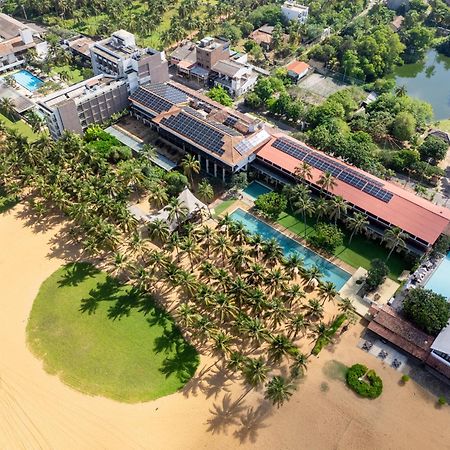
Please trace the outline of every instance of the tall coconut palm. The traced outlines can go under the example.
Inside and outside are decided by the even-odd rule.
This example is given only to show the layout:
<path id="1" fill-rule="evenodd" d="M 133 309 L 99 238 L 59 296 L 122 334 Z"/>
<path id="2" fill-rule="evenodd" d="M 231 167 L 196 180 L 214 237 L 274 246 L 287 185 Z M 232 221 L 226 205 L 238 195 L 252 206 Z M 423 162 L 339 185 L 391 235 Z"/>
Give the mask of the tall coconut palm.
<path id="1" fill-rule="evenodd" d="M 214 304 L 214 312 L 218 317 L 222 323 L 226 320 L 236 317 L 237 313 L 237 310 L 234 299 L 228 295 L 222 292 L 220 292 L 215 295 L 213 300 Z"/>
<path id="2" fill-rule="evenodd" d="M 324 314 L 324 309 L 320 302 L 318 300 L 314 299 L 310 299 L 306 305 L 305 304 L 304 308 L 307 312 L 307 316 L 313 320 L 317 320 L 322 318 Z"/>
<path id="3" fill-rule="evenodd" d="M 235 249 L 232 253 L 230 257 L 230 259 L 231 263 L 236 271 L 241 272 L 239 271 L 244 271 L 247 269 L 248 265 L 251 261 L 251 257 L 249 256 L 248 251 L 245 247 L 240 246 Z"/>
<path id="4" fill-rule="evenodd" d="M 209 280 L 214 274 L 216 269 L 213 263 L 212 263 L 208 260 L 206 260 L 201 263 L 200 270 L 201 277 L 206 279 Z"/>
<path id="5" fill-rule="evenodd" d="M 304 237 L 306 240 L 307 236 L 307 231 L 308 225 L 307 227 L 306 216 L 310 217 L 314 214 L 315 208 L 315 204 L 311 198 L 309 197 L 301 197 L 295 202 L 296 212 L 297 213 L 301 212 L 303 216 L 304 226 Z"/>
<path id="6" fill-rule="evenodd" d="M 333 282 L 327 281 L 319 284 L 319 296 L 322 300 L 322 305 L 327 301 L 331 301 L 335 298 L 338 293 L 337 292 L 336 287 Z"/>
<path id="7" fill-rule="evenodd" d="M 322 194 L 324 190 L 330 192 L 332 192 L 334 188 L 337 184 L 332 174 L 328 172 L 324 172 L 321 176 L 318 181 L 318 185 L 322 188 L 321 189 Z"/>
<path id="8" fill-rule="evenodd" d="M 200 182 L 198 186 L 197 193 L 198 196 L 202 201 L 206 203 L 210 203 L 214 197 L 214 191 L 212 186 L 209 182 L 209 181 L 205 179 Z"/>
<path id="9" fill-rule="evenodd" d="M 293 361 L 290 367 L 290 374 L 293 379 L 296 379 L 302 377 L 307 369 L 308 357 L 304 354 L 300 352 L 299 352 L 293 357 Z"/>
<path id="10" fill-rule="evenodd" d="M 256 286 L 260 286 L 260 285 L 265 279 L 266 275 L 266 271 L 265 266 L 261 264 L 256 262 L 257 263 L 250 264 L 247 270 L 246 275 L 246 279 L 249 284 Z"/>
<path id="11" fill-rule="evenodd" d="M 251 390 L 259 388 L 263 384 L 265 383 L 269 369 L 265 360 L 262 356 L 258 358 L 247 358 L 242 366 L 242 372 L 245 382 L 250 388 L 235 402 L 235 406 L 239 404 Z"/>
<path id="12" fill-rule="evenodd" d="M 330 203 L 330 218 L 334 218 L 334 224 L 336 225 L 338 220 L 340 220 L 342 216 L 346 214 L 348 208 L 348 204 L 344 199 L 344 198 L 340 196 L 337 196 L 333 197 Z"/>
<path id="13" fill-rule="evenodd" d="M 247 240 L 248 233 L 245 227 L 242 223 L 243 222 L 234 222 L 230 225 L 229 229 L 229 233 L 230 237 L 234 240 L 234 242 L 241 244 L 245 243 Z"/>
<path id="14" fill-rule="evenodd" d="M 264 260 L 268 262 L 269 264 L 274 265 L 278 263 L 281 259 L 283 255 L 282 249 L 278 242 L 274 237 L 264 243 L 262 249 Z"/>
<path id="15" fill-rule="evenodd" d="M 183 303 L 181 304 L 180 304 L 177 311 L 177 315 L 181 324 L 184 329 L 188 329 L 192 327 L 198 317 L 198 316 L 195 310 L 192 306 L 187 303 Z"/>
<path id="16" fill-rule="evenodd" d="M 347 225 L 351 231 L 351 235 L 349 240 L 349 244 L 351 243 L 353 238 L 355 234 L 365 231 L 369 222 L 366 215 L 362 213 L 356 212 L 355 212 L 351 218 L 350 216 L 347 220 Z"/>
<path id="17" fill-rule="evenodd" d="M 356 309 L 351 299 L 347 298 L 341 298 L 338 303 L 338 310 L 344 314 L 349 314 L 356 313 Z"/>
<path id="18" fill-rule="evenodd" d="M 267 287 L 267 292 L 274 294 L 277 293 L 287 280 L 287 276 L 285 274 L 281 269 L 277 267 L 267 272 L 266 278 L 265 282 Z"/>
<path id="19" fill-rule="evenodd" d="M 308 330 L 309 322 L 303 314 L 297 313 L 289 318 L 286 327 L 287 327 L 288 335 L 291 339 L 295 340 L 300 332 L 303 335 Z"/>
<path id="20" fill-rule="evenodd" d="M 305 162 L 301 162 L 298 166 L 295 167 L 294 172 L 295 176 L 302 180 L 311 180 L 312 178 L 312 169 L 310 165 Z"/>
<path id="21" fill-rule="evenodd" d="M 169 197 L 166 188 L 159 183 L 154 182 L 150 186 L 148 192 L 150 206 L 154 205 L 153 204 L 159 207 L 165 206 L 169 202 Z"/>
<path id="22" fill-rule="evenodd" d="M 237 276 L 232 282 L 232 283 L 229 290 L 229 294 L 232 295 L 236 302 L 239 306 L 241 305 L 248 294 L 249 287 L 245 280 L 243 279 L 239 276 Z"/>
<path id="23" fill-rule="evenodd" d="M 316 223 L 317 223 L 323 218 L 329 215 L 330 203 L 324 198 L 322 197 L 315 202 L 315 209 Z"/>
<path id="24" fill-rule="evenodd" d="M 255 349 L 259 348 L 264 341 L 268 339 L 269 333 L 263 322 L 258 318 L 254 318 L 250 317 L 247 319 L 242 321 L 239 326 L 239 331 L 246 334 L 253 344 Z"/>
<path id="25" fill-rule="evenodd" d="M 227 236 L 230 228 L 234 222 L 228 213 L 225 213 L 219 220 L 218 225 L 219 229 L 223 230 L 225 231 Z"/>
<path id="26" fill-rule="evenodd" d="M 199 233 L 199 237 L 200 236 L 203 242 L 206 247 L 207 253 L 207 257 L 209 258 L 210 257 L 210 253 L 211 245 L 214 239 L 215 235 L 215 230 L 209 226 L 205 225 L 200 229 Z"/>
<path id="27" fill-rule="evenodd" d="M 244 356 L 242 352 L 238 351 L 232 351 L 230 355 L 228 360 L 227 367 L 233 372 L 235 372 L 242 369 L 245 362 L 246 361 Z"/>
<path id="28" fill-rule="evenodd" d="M 177 198 L 173 198 L 166 207 L 168 212 L 168 217 L 170 221 L 176 221 L 177 226 L 181 224 L 186 218 L 188 214 L 188 208 Z"/>
<path id="29" fill-rule="evenodd" d="M 253 288 L 248 290 L 246 301 L 250 306 L 252 315 L 256 316 L 258 319 L 262 313 L 267 309 L 268 301 L 266 295 L 260 288 Z"/>
<path id="30" fill-rule="evenodd" d="M 395 227 L 386 230 L 384 234 L 383 239 L 391 249 L 386 257 L 386 261 L 389 259 L 395 249 L 400 248 L 405 248 L 406 244 L 405 239 L 409 236 L 400 229 L 401 228 Z"/>
<path id="31" fill-rule="evenodd" d="M 269 319 L 273 328 L 276 329 L 285 321 L 288 316 L 288 311 L 286 307 L 280 298 L 274 297 L 269 303 L 268 301 L 268 306 L 267 311 L 265 315 L 265 318 Z"/>
<path id="32" fill-rule="evenodd" d="M 315 266 L 305 269 L 304 274 L 303 274 L 306 284 L 309 288 L 313 288 L 317 287 L 320 283 L 321 279 L 323 276 L 323 274 L 319 267 Z"/>
<path id="33" fill-rule="evenodd" d="M 156 219 L 148 224 L 148 228 L 149 234 L 151 238 L 156 240 L 163 244 L 165 243 L 169 236 L 170 231 L 166 221 L 160 219 Z"/>
<path id="34" fill-rule="evenodd" d="M 314 325 L 311 329 L 310 332 L 310 336 L 317 341 L 317 340 L 321 339 L 325 339 L 328 343 L 330 338 L 329 336 L 328 329 L 328 328 L 326 324 L 322 322 L 318 322 L 320 323 Z"/>
<path id="35" fill-rule="evenodd" d="M 224 358 L 232 352 L 232 347 L 233 337 L 229 334 L 222 331 L 218 331 L 218 332 L 212 335 L 213 346 L 212 344 L 213 355 L 219 355 L 219 360 Z"/>
<path id="36" fill-rule="evenodd" d="M 304 261 L 302 257 L 300 257 L 298 253 L 292 253 L 282 260 L 282 263 L 286 271 L 292 279 L 295 279 L 299 274 L 303 273 L 304 269 Z"/>
<path id="37" fill-rule="evenodd" d="M 216 253 L 221 254 L 222 260 L 222 266 L 226 265 L 225 264 L 225 259 L 230 252 L 231 250 L 231 245 L 229 240 L 225 235 L 221 234 L 215 236 L 215 238 L 213 244 L 213 248 Z"/>
<path id="38" fill-rule="evenodd" d="M 288 380 L 281 376 L 277 375 L 272 378 L 266 385 L 265 398 L 271 401 L 278 408 L 291 398 L 296 387 L 292 382 Z"/>
<path id="39" fill-rule="evenodd" d="M 291 284 L 285 288 L 284 291 L 284 298 L 287 303 L 288 307 L 291 309 L 296 302 L 305 298 L 306 296 L 305 292 L 304 291 L 299 284 Z"/>
<path id="40" fill-rule="evenodd" d="M 194 263 L 201 253 L 200 247 L 199 246 L 195 240 L 191 237 L 190 236 L 186 236 L 181 242 L 180 247 L 186 254 L 188 257 L 190 264 L 191 270 L 195 269 L 194 268 Z"/>
<path id="41" fill-rule="evenodd" d="M 297 347 L 294 344 L 288 337 L 283 334 L 278 334 L 270 338 L 269 347 L 268 351 L 269 357 L 274 364 L 279 364 L 283 358 L 283 357 L 294 356 L 298 351 Z"/>
<path id="42" fill-rule="evenodd" d="M 193 187 L 193 175 L 199 173 L 201 168 L 200 166 L 200 162 L 196 159 L 194 155 L 188 154 L 186 154 L 182 160 L 180 164 L 182 168 L 184 173 L 190 180 L 190 185 L 192 189 Z"/>
<path id="43" fill-rule="evenodd" d="M 264 239 L 259 234 L 255 234 L 250 236 L 249 240 L 249 244 L 251 247 L 251 254 L 258 260 L 264 243 Z"/>

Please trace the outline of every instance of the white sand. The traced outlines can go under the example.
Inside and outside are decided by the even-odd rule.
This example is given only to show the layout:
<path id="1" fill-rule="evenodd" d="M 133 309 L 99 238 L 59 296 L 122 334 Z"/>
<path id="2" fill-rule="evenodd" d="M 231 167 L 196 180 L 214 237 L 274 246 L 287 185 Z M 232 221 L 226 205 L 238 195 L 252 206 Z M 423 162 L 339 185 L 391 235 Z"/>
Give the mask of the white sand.
<path id="1" fill-rule="evenodd" d="M 199 387 L 192 381 L 184 393 L 178 393 L 153 402 L 135 405 L 121 404 L 107 399 L 86 396 L 67 387 L 56 376 L 45 373 L 41 363 L 28 350 L 25 339 L 26 322 L 34 299 L 41 283 L 65 261 L 49 257 L 50 242 L 57 230 L 35 233 L 17 215 L 21 206 L 0 218 L 0 449 L 138 449 L 230 449 L 234 448 L 307 449 L 381 449 L 450 448 L 450 406 L 440 410 L 435 407 L 436 400 L 412 382 L 403 387 L 398 385 L 400 374 L 355 347 L 362 326 L 358 325 L 348 331 L 336 347 L 324 351 L 309 367 L 308 374 L 289 403 L 278 411 L 264 402 L 259 406 L 262 397 L 256 392 L 247 396 L 239 414 L 219 417 L 211 413 L 221 409 L 224 397 L 230 393 L 235 400 L 241 392 L 240 387 L 217 376 L 209 383 L 207 378 L 215 373 L 210 371 Z M 333 368 L 332 359 L 349 365 L 359 361 L 377 370 L 384 382 L 384 393 L 375 401 L 359 399 L 340 381 L 330 379 L 327 374 Z M 323 392 L 320 385 L 327 382 L 328 392 Z M 248 414 L 248 409 L 252 404 L 254 414 Z M 236 424 L 226 426 L 231 419 Z"/>

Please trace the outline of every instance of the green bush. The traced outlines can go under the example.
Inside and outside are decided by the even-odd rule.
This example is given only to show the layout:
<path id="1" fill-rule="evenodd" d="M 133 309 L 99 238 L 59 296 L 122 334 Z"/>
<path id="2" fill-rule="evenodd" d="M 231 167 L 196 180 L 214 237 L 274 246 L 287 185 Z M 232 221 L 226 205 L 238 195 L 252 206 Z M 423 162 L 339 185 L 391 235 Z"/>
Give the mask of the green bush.
<path id="1" fill-rule="evenodd" d="M 273 220 L 277 220 L 280 213 L 286 209 L 287 205 L 287 200 L 285 196 L 281 194 L 275 192 L 271 192 L 266 194 L 261 195 L 256 199 L 255 204 L 255 208 L 263 215 Z"/>
<path id="2" fill-rule="evenodd" d="M 325 336 L 319 337 L 316 342 L 311 352 L 315 357 L 319 354 L 323 347 L 327 345 L 332 337 L 342 325 L 347 318 L 346 314 L 341 314 L 335 319 L 328 329 Z"/>
<path id="3" fill-rule="evenodd" d="M 446 398 L 444 396 L 440 396 L 438 399 L 438 401 L 439 405 L 443 406 L 444 405 L 447 403 Z"/>
<path id="4" fill-rule="evenodd" d="M 406 374 L 404 374 L 401 379 L 401 381 L 404 383 L 402 384 L 406 384 L 410 379 L 410 376 Z"/>
<path id="5" fill-rule="evenodd" d="M 328 252 L 333 253 L 336 248 L 342 246 L 344 238 L 344 234 L 337 225 L 323 223 L 319 223 L 315 228 L 314 234 L 309 238 L 309 242 L 314 246 L 327 250 Z"/>
<path id="6" fill-rule="evenodd" d="M 358 394 L 363 397 L 374 399 L 378 397 L 382 392 L 383 384 L 381 378 L 372 370 L 368 370 L 368 368 L 361 364 L 355 364 L 349 368 L 346 375 L 346 379 L 348 386 Z M 359 379 L 364 376 L 364 381 Z"/>
<path id="7" fill-rule="evenodd" d="M 367 277 L 365 282 L 369 290 L 375 290 L 378 286 L 382 284 L 389 273 L 389 269 L 385 262 L 379 259 L 375 259 L 371 261 L 371 265 L 368 271 Z"/>

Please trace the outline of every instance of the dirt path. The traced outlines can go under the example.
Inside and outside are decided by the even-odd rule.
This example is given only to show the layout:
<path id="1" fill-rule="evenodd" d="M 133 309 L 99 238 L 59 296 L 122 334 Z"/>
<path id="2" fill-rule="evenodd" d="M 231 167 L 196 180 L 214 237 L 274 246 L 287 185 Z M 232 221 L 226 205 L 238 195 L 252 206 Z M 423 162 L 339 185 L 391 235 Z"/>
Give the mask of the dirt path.
<path id="1" fill-rule="evenodd" d="M 41 282 L 65 261 L 60 255 L 71 256 L 71 249 L 52 248 L 58 228 L 37 233 L 27 226 L 20 207 L 0 218 L 0 449 L 25 449 L 219 449 L 254 448 L 289 449 L 374 449 L 449 448 L 450 436 L 450 408 L 440 410 L 435 408 L 435 399 L 411 382 L 403 387 L 398 386 L 399 374 L 355 347 L 362 326 L 358 325 L 345 334 L 338 346 L 325 351 L 311 364 L 307 376 L 290 402 L 278 411 L 262 400 L 259 393 L 249 394 L 242 405 L 231 414 L 227 414 L 230 402 L 238 397 L 242 388 L 224 377 L 223 373 L 214 369 L 202 377 L 193 379 L 184 391 L 149 403 L 134 405 L 121 404 L 107 399 L 85 396 L 63 385 L 56 376 L 45 373 L 40 362 L 27 349 L 25 338 L 26 321 Z M 376 401 L 360 400 L 340 381 L 342 364 L 362 362 L 377 370 L 382 377 L 385 385 L 383 395 Z"/>

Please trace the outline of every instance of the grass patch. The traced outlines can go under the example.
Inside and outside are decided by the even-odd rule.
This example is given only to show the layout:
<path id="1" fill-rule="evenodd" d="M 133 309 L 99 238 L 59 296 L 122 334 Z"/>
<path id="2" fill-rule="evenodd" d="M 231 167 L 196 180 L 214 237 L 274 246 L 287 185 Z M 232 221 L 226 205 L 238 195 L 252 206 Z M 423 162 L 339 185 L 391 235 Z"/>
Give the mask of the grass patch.
<path id="1" fill-rule="evenodd" d="M 349 243 L 350 234 L 344 227 L 344 245 L 336 248 L 334 254 L 337 258 L 355 268 L 363 267 L 368 270 L 373 259 L 377 259 L 385 260 L 390 251 L 378 241 L 371 240 L 362 235 L 355 235 L 351 243 Z M 293 233 L 303 238 L 305 237 L 305 223 L 301 217 L 284 212 L 278 218 L 278 223 Z M 403 256 L 394 252 L 386 263 L 389 269 L 389 277 L 394 280 L 397 280 L 401 273 L 405 270 L 409 270 L 410 266 Z M 314 232 L 315 220 L 311 218 L 307 218 L 306 223 L 306 237 L 311 236 Z"/>
<path id="2" fill-rule="evenodd" d="M 437 128 L 443 131 L 448 132 L 450 133 L 450 119 L 446 119 L 438 122 L 436 125 Z"/>
<path id="3" fill-rule="evenodd" d="M 69 85 L 70 84 L 75 84 L 84 80 L 80 69 L 77 68 L 70 65 L 64 65 L 62 66 L 56 66 L 52 67 L 52 69 L 50 73 L 51 76 L 58 74 L 62 72 L 67 71 L 70 77 Z"/>
<path id="4" fill-rule="evenodd" d="M 44 361 L 45 370 L 52 374 L 57 374 L 63 382 L 84 393 L 103 396 L 125 402 L 139 402 L 152 400 L 175 392 L 182 387 L 194 374 L 199 362 L 197 351 L 184 340 L 180 332 L 169 315 L 156 307 L 152 299 L 85 263 L 74 263 L 60 268 L 43 283 L 33 305 L 27 327 L 27 340 L 33 352 Z"/>
<path id="5" fill-rule="evenodd" d="M 16 130 L 26 137 L 30 139 L 30 141 L 36 141 L 38 138 L 38 134 L 34 133 L 31 127 L 23 120 L 19 120 L 13 121 L 4 115 L 0 111 L 0 121 L 4 122 L 7 128 Z"/>
<path id="6" fill-rule="evenodd" d="M 236 199 L 229 199 L 231 200 L 226 200 L 222 202 L 216 207 L 214 209 L 214 216 L 217 217 L 220 215 L 235 202 L 236 202 Z"/>
<path id="7" fill-rule="evenodd" d="M 323 348 L 329 343 L 331 339 L 347 318 L 345 314 L 341 314 L 334 320 L 328 329 L 325 336 L 322 336 L 318 338 L 311 352 L 313 355 L 317 356 Z"/>

